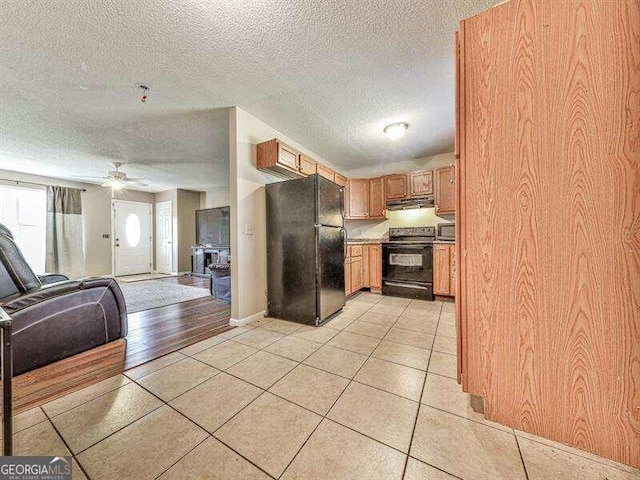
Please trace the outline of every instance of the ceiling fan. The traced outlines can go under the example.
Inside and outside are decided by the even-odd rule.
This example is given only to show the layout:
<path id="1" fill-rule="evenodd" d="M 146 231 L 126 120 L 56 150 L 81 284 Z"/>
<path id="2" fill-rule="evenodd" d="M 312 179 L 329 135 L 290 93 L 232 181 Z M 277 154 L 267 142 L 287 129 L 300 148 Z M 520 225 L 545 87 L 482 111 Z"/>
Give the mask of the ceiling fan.
<path id="1" fill-rule="evenodd" d="M 118 190 L 132 186 L 136 186 L 145 187 L 149 184 L 140 179 L 127 177 L 126 173 L 119 170 L 124 165 L 118 161 L 113 163 L 114 170 L 108 171 L 106 177 L 74 177 L 76 178 L 85 179 L 91 181 L 102 181 L 101 186 L 106 187 L 110 187 L 115 190 Z"/>

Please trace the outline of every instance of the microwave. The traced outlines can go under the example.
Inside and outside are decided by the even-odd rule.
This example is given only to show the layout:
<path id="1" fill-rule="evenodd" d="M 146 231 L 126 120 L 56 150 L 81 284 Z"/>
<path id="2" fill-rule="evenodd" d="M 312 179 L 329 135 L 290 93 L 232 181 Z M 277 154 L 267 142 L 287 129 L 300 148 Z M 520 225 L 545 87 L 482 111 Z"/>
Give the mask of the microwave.
<path id="1" fill-rule="evenodd" d="M 440 240 L 451 241 L 455 241 L 455 223 L 439 223 L 437 226 L 437 239 Z"/>

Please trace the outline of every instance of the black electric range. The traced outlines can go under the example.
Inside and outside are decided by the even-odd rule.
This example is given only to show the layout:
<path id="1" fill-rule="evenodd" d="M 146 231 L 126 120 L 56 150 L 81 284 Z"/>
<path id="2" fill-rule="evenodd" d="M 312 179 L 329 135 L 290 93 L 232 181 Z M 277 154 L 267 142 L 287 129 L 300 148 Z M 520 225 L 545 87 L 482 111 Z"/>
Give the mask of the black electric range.
<path id="1" fill-rule="evenodd" d="M 386 295 L 425 300 L 434 300 L 433 287 L 433 244 L 436 234 L 435 227 L 405 227 L 389 229 L 389 240 L 383 243 L 382 247 L 383 253 L 382 295 Z"/>

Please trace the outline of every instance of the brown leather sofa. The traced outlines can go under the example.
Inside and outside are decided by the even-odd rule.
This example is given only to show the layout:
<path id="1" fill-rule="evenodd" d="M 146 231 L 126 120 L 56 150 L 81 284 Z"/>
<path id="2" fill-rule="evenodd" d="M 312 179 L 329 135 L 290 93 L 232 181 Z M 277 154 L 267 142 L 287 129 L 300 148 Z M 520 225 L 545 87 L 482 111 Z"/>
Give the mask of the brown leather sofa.
<path id="1" fill-rule="evenodd" d="M 19 375 L 125 337 L 127 333 L 127 316 L 124 298 L 118 285 L 113 279 L 97 278 L 71 282 L 61 275 L 38 277 L 30 268 L 6 227 L 0 225 L 0 305 L 13 319 L 13 375 Z"/>

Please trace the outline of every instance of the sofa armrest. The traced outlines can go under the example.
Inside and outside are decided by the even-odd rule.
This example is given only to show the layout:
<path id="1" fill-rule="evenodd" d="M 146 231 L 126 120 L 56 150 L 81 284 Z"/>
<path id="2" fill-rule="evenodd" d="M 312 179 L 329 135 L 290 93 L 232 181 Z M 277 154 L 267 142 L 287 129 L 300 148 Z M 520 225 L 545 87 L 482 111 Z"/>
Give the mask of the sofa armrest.
<path id="1" fill-rule="evenodd" d="M 56 300 L 56 305 L 60 305 L 65 296 L 82 291 L 96 291 L 95 299 L 89 300 L 97 303 L 104 302 L 108 298 L 115 306 L 120 327 L 116 330 L 120 331 L 123 339 L 127 333 L 127 312 L 124 297 L 120 288 L 116 281 L 110 278 L 90 278 L 80 281 L 72 281 L 60 282 L 42 287 L 35 291 L 11 296 L 2 300 L 0 304 L 7 313 L 12 316 L 25 309 Z"/>
<path id="2" fill-rule="evenodd" d="M 38 275 L 38 277 L 42 285 L 47 285 L 53 283 L 61 282 L 63 281 L 67 281 L 70 279 L 66 276 L 61 274 L 41 274 L 43 275 Z"/>
<path id="3" fill-rule="evenodd" d="M 80 281 L 70 281 L 53 284 L 28 293 L 19 294 L 2 300 L 0 305 L 13 319 L 14 358 L 14 371 L 16 375 L 124 337 L 127 333 L 127 318 L 125 302 L 119 286 L 114 279 L 97 278 Z"/>

